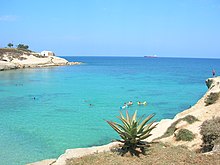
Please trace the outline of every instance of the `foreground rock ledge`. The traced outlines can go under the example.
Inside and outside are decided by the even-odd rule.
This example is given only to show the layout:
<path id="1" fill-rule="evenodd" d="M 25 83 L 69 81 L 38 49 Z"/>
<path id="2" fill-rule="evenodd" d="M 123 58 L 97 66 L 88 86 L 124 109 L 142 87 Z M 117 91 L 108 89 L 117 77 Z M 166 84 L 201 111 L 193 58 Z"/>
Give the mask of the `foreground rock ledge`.
<path id="1" fill-rule="evenodd" d="M 189 125 L 190 124 L 183 124 L 178 127 L 182 128 L 186 128 L 190 130 L 195 133 L 196 133 L 196 137 L 193 141 L 189 142 L 178 142 L 174 140 L 174 135 L 167 138 L 162 139 L 159 141 L 165 142 L 169 142 L 173 144 L 174 145 L 184 145 L 188 147 L 190 149 L 195 150 L 199 148 L 202 142 L 201 137 L 199 133 L 200 127 L 203 121 L 210 119 L 214 116 L 220 116 L 220 100 L 218 100 L 213 104 L 209 106 L 206 106 L 204 101 L 211 92 L 220 92 L 220 77 L 216 77 L 214 78 L 210 78 L 206 80 L 206 84 L 208 88 L 208 90 L 206 93 L 195 105 L 188 109 L 178 114 L 173 118 L 175 119 L 164 119 L 160 121 L 158 125 L 152 132 L 152 136 L 147 139 L 149 142 L 161 136 L 165 133 L 167 128 L 174 122 L 180 118 L 184 118 L 183 117 L 188 115 L 192 115 L 199 119 L 199 121 Z M 119 143 L 116 142 L 105 145 L 96 147 L 85 148 L 69 149 L 68 149 L 56 160 L 52 160 L 46 164 L 45 164 L 45 160 L 29 164 L 28 165 L 66 165 L 66 160 L 73 158 L 81 157 L 87 155 L 106 151 L 110 151 L 111 148 Z"/>

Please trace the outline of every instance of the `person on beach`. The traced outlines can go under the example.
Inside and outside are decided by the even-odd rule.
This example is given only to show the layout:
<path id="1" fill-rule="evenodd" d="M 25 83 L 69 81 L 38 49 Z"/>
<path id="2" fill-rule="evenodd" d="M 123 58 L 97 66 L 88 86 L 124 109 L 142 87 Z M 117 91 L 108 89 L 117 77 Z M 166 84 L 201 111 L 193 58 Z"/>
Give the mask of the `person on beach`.
<path id="1" fill-rule="evenodd" d="M 213 69 L 212 70 L 212 74 L 214 78 L 216 74 L 216 71 Z"/>

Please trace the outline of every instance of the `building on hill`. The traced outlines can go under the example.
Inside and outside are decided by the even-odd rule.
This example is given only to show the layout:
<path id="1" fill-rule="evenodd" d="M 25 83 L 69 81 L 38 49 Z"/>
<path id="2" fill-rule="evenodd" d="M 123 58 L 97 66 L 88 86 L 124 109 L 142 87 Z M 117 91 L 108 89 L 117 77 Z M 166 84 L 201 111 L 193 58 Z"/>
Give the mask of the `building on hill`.
<path id="1" fill-rule="evenodd" d="M 42 51 L 41 54 L 43 56 L 55 56 L 55 54 L 51 51 Z"/>

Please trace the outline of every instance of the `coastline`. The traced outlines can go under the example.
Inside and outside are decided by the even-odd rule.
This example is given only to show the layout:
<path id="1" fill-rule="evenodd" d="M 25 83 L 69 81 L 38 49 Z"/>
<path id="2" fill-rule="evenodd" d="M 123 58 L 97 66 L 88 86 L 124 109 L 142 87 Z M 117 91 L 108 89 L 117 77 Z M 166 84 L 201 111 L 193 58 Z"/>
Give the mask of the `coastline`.
<path id="1" fill-rule="evenodd" d="M 0 56 L 0 71 L 10 70 L 14 69 L 33 68 L 47 67 L 56 66 L 76 65 L 83 64 L 80 62 L 70 62 L 63 58 L 52 55 L 53 56 L 43 56 L 39 53 L 31 52 L 26 50 L 10 49 L 1 49 Z"/>
<path id="2" fill-rule="evenodd" d="M 149 142 L 154 140 L 162 136 L 166 131 L 166 130 L 171 124 L 179 119 L 184 117 L 188 115 L 193 115 L 200 120 L 190 125 L 185 122 L 182 122 L 178 124 L 177 129 L 176 131 L 180 130 L 178 129 L 186 128 L 190 130 L 196 134 L 194 135 L 196 135 L 194 140 L 190 142 L 177 142 L 174 140 L 175 136 L 175 131 L 173 135 L 166 138 L 159 139 L 159 141 L 165 142 L 172 143 L 172 145 L 184 145 L 188 147 L 189 149 L 193 150 L 197 150 L 200 146 L 202 142 L 200 133 L 199 133 L 202 122 L 208 119 L 210 119 L 214 116 L 220 116 L 220 111 L 219 113 L 220 106 L 220 102 L 219 98 L 214 104 L 207 106 L 205 103 L 205 101 L 210 94 L 213 93 L 219 93 L 220 91 L 220 77 L 216 77 L 214 78 L 210 78 L 206 80 L 206 84 L 208 88 L 207 92 L 205 93 L 203 97 L 199 99 L 197 103 L 190 108 L 183 111 L 179 113 L 172 119 L 165 119 L 161 120 L 157 126 L 152 132 L 152 136 L 147 139 Z M 88 155 L 101 152 L 110 151 L 111 147 L 115 146 L 115 145 L 119 144 L 118 142 L 114 142 L 106 145 L 101 146 L 97 146 L 86 148 L 67 149 L 64 154 L 63 154 L 56 159 L 50 159 L 37 162 L 28 164 L 29 165 L 65 165 L 67 159 L 81 157 L 85 155 Z"/>

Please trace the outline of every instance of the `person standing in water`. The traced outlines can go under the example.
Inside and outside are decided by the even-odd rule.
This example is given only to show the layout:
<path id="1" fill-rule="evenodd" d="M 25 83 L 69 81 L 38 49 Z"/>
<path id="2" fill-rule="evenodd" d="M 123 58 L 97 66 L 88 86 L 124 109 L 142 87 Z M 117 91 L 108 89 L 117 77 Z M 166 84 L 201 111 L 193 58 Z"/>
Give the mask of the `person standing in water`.
<path id="1" fill-rule="evenodd" d="M 212 74 L 214 78 L 216 74 L 216 71 L 213 69 L 212 70 Z"/>

